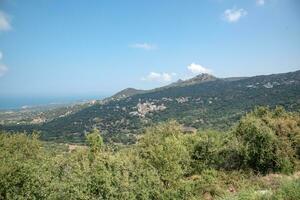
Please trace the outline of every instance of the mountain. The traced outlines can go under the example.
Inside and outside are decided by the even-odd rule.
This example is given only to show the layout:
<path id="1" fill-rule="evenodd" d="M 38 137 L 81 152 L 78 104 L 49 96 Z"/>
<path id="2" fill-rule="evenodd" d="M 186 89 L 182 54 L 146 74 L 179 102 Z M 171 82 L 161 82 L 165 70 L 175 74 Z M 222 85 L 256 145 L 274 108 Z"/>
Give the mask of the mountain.
<path id="1" fill-rule="evenodd" d="M 192 78 L 185 80 L 180 79 L 177 81 L 168 85 L 161 87 L 150 90 L 147 91 L 150 92 L 151 92 L 163 90 L 172 87 L 181 87 L 190 85 L 203 83 L 206 82 L 213 81 L 217 80 L 217 78 L 210 74 L 204 73 L 202 74 L 200 74 Z"/>
<path id="2" fill-rule="evenodd" d="M 180 87 L 190 85 L 197 84 L 205 82 L 212 81 L 216 80 L 217 78 L 212 75 L 204 73 L 202 74 L 200 74 L 192 78 L 185 80 L 183 80 L 179 79 L 178 81 L 162 87 L 156 88 L 149 90 L 140 90 L 133 88 L 127 88 L 119 92 L 108 98 L 108 100 L 114 100 L 124 98 L 138 94 L 154 92 L 155 91 L 159 91 L 172 87 Z"/>
<path id="3" fill-rule="evenodd" d="M 212 81 L 216 80 L 217 78 L 212 75 L 204 73 L 202 74 L 200 74 L 190 79 L 184 80 L 179 79 L 178 81 L 162 87 L 156 88 L 149 90 L 141 90 L 133 88 L 127 88 L 118 92 L 110 97 L 105 99 L 105 103 L 107 101 L 113 100 L 117 100 L 128 97 L 138 94 L 154 92 L 155 91 L 159 91 L 172 87 L 181 87 L 189 85 L 197 84 L 205 82 Z"/>
<path id="4" fill-rule="evenodd" d="M 145 90 L 140 90 L 133 88 L 127 88 L 123 90 L 122 90 L 119 92 L 110 97 L 109 99 L 113 100 L 114 99 L 119 99 L 124 98 L 138 94 L 145 92 L 147 91 Z"/>
<path id="5" fill-rule="evenodd" d="M 83 141 L 85 132 L 90 130 L 95 127 L 100 129 L 106 142 L 107 141 L 130 143 L 134 142 L 137 135 L 143 132 L 144 128 L 155 123 L 171 119 L 175 119 L 187 127 L 193 127 L 199 129 L 227 129 L 237 121 L 243 114 L 257 106 L 268 106 L 272 107 L 280 105 L 291 111 L 300 111 L 300 71 L 288 73 L 236 78 L 218 78 L 204 74 L 185 81 L 180 81 L 161 88 L 145 91 L 130 89 L 120 92 L 117 96 L 123 98 L 112 98 L 82 109 L 77 112 L 42 124 L 34 125 L 10 126 L 2 126 L 0 129 L 16 131 L 28 131 L 37 130 L 41 131 L 43 139 L 49 140 L 79 142 Z"/>
<path id="6" fill-rule="evenodd" d="M 212 81 L 218 80 L 217 79 L 215 76 L 205 73 L 201 74 L 200 74 L 196 76 L 195 77 L 190 79 L 184 80 L 179 79 L 176 83 L 170 84 L 173 86 L 177 86 L 181 87 L 191 85 L 207 82 Z"/>

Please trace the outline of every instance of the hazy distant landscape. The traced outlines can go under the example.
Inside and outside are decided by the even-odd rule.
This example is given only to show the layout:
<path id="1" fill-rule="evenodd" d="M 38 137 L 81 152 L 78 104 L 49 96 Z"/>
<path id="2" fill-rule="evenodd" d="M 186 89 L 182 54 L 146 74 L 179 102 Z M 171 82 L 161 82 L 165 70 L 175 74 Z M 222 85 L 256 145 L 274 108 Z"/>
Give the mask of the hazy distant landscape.
<path id="1" fill-rule="evenodd" d="M 111 1 L 0 0 L 0 200 L 175 200 L 300 200 L 300 1 L 296 0 L 202 0 L 181 1 L 139 0 Z"/>
<path id="2" fill-rule="evenodd" d="M 53 96 L 47 97 L 32 96 L 32 97 L 21 96 L 3 97 L 5 96 L 0 97 L 0 111 L 9 110 L 14 110 L 30 108 L 43 107 L 49 107 L 62 106 L 79 103 L 82 103 L 98 99 L 99 100 L 105 98 L 105 96 L 103 95 L 99 95 L 97 96 L 77 96 L 57 97 Z"/>

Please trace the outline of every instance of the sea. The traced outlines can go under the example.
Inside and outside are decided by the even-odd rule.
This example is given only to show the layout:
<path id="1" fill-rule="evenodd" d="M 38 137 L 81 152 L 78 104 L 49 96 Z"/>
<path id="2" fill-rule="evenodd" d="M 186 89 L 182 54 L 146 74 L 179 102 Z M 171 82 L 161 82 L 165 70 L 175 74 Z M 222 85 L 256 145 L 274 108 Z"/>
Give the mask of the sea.
<path id="1" fill-rule="evenodd" d="M 93 95 L 89 96 L 54 96 L 48 97 L 44 96 L 40 97 L 34 96 L 9 96 L 11 97 L 4 96 L 0 96 L 0 110 L 15 110 L 29 108 L 48 106 L 55 106 L 79 103 L 95 100 L 100 100 L 106 97 L 105 95 Z"/>

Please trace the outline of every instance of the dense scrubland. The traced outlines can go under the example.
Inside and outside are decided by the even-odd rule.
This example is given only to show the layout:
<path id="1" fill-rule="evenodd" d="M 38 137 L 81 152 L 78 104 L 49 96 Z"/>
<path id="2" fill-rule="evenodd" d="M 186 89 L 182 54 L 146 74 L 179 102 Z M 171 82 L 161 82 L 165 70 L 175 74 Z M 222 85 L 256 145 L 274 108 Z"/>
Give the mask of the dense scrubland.
<path id="1" fill-rule="evenodd" d="M 273 110 L 263 107 L 259 107 L 242 117 L 239 122 L 228 131 L 224 132 L 211 130 L 190 134 L 182 134 L 180 125 L 175 121 L 170 121 L 158 124 L 147 129 L 144 134 L 139 137 L 136 144 L 125 146 L 104 143 L 100 133 L 96 129 L 86 135 L 86 146 L 81 146 L 71 151 L 66 150 L 60 145 L 50 144 L 40 141 L 37 134 L 14 134 L 2 132 L 0 136 L 0 199 L 162 199 L 247 199 L 251 200 L 262 199 L 282 199 L 287 200 L 300 199 L 300 175 L 299 171 L 300 143 L 300 113 L 287 112 L 281 106 Z"/>

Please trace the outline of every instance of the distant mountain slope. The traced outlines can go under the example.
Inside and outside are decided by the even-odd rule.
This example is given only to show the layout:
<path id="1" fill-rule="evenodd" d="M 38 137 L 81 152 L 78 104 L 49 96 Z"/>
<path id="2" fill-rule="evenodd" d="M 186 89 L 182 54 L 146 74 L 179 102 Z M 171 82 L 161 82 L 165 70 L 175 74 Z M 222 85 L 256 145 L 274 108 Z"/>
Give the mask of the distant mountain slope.
<path id="1" fill-rule="evenodd" d="M 169 86 L 177 86 L 181 87 L 191 85 L 213 81 L 217 80 L 218 79 L 214 76 L 209 74 L 203 73 L 205 74 L 200 74 L 190 79 L 185 80 L 181 80 L 181 79 L 174 83 Z"/>
<path id="2" fill-rule="evenodd" d="M 192 78 L 184 80 L 180 79 L 177 81 L 168 85 L 161 87 L 146 91 L 148 92 L 152 92 L 164 90 L 168 88 L 175 87 L 182 87 L 190 85 L 199 84 L 211 81 L 214 81 L 218 79 L 219 78 L 214 77 L 214 76 L 209 74 L 203 73 L 204 74 L 200 74 Z"/>
<path id="3" fill-rule="evenodd" d="M 216 129 L 226 129 L 240 118 L 241 115 L 258 105 L 271 106 L 281 105 L 290 110 L 295 111 L 300 109 L 300 71 L 295 72 L 251 77 L 247 78 L 238 78 L 222 79 L 210 77 L 210 81 L 199 81 L 198 83 L 186 84 L 170 85 L 166 87 L 144 92 L 127 97 L 100 103 L 83 109 L 76 113 L 63 117 L 55 119 L 42 125 L 28 126 L 6 126 L 1 128 L 7 130 L 25 130 L 30 131 L 36 129 L 42 131 L 44 139 L 76 141 L 74 142 L 82 141 L 85 131 L 89 131 L 92 127 L 96 127 L 100 129 L 106 141 L 122 142 L 126 143 L 134 141 L 135 135 L 141 133 L 142 129 L 154 123 L 171 119 L 175 119 L 184 125 L 201 129 L 211 128 Z"/>
<path id="4" fill-rule="evenodd" d="M 127 88 L 123 90 L 106 99 L 106 101 L 111 100 L 117 100 L 128 97 L 138 94 L 142 94 L 149 93 L 157 91 L 159 91 L 172 87 L 181 87 L 196 84 L 205 83 L 203 82 L 214 81 L 218 79 L 212 75 L 203 73 L 205 74 L 200 74 L 192 78 L 186 80 L 182 80 L 180 79 L 177 81 L 168 85 L 162 87 L 156 88 L 149 90 L 141 90 L 133 88 Z"/>
<path id="5" fill-rule="evenodd" d="M 123 90 L 122 90 L 119 92 L 110 97 L 109 99 L 117 99 L 124 98 L 138 94 L 146 92 L 146 90 L 140 90 L 133 88 L 127 88 Z"/>

